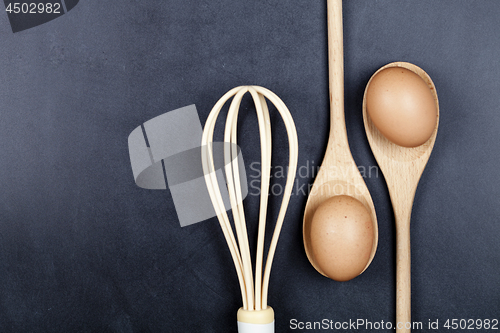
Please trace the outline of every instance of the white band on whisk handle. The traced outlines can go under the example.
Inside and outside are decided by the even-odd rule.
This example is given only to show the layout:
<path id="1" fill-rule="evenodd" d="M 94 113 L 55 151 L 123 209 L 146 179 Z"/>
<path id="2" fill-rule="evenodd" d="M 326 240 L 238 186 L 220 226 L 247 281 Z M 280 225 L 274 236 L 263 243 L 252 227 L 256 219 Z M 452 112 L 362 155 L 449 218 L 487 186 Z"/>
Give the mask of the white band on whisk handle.
<path id="1" fill-rule="evenodd" d="M 253 324 L 238 322 L 238 333 L 273 333 L 275 332 L 274 327 L 274 320 L 272 323 L 268 324 Z"/>
<path id="2" fill-rule="evenodd" d="M 289 111 L 281 99 L 268 89 L 257 86 L 242 86 L 233 89 L 226 93 L 216 104 L 212 110 L 206 122 L 202 139 L 202 161 L 205 179 L 209 194 L 231 254 L 236 270 L 242 294 L 243 306 L 238 312 L 238 325 L 239 333 L 269 333 L 274 332 L 274 311 L 267 304 L 267 299 L 270 271 L 279 236 L 291 194 L 297 168 L 298 154 L 298 143 L 295 125 Z M 260 135 L 261 149 L 261 190 L 257 247 L 254 284 L 251 259 L 240 183 L 238 160 L 237 137 L 237 121 L 239 108 L 242 98 L 248 91 L 251 95 L 256 107 Z M 271 123 L 266 98 L 272 102 L 282 117 L 287 130 L 289 147 L 289 160 L 288 173 L 282 201 L 269 249 L 264 272 L 263 265 L 264 240 L 267 211 L 271 164 Z M 226 102 L 234 96 L 228 111 L 224 135 L 225 148 L 224 153 L 225 170 L 229 196 L 236 233 L 235 237 L 226 211 L 217 180 L 212 147 L 215 124 L 219 113 Z"/>

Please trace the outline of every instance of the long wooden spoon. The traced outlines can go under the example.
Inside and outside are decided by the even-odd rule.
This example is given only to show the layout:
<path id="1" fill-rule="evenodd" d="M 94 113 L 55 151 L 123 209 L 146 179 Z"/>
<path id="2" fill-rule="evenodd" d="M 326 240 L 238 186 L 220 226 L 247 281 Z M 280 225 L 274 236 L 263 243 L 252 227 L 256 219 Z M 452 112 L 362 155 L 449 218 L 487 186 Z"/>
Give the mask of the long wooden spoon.
<path id="1" fill-rule="evenodd" d="M 342 0 L 327 0 L 328 22 L 329 83 L 330 91 L 330 133 L 326 153 L 319 172 L 312 187 L 306 206 L 303 223 L 303 235 L 305 250 L 308 258 L 313 267 L 321 274 L 326 275 L 316 263 L 311 246 L 311 223 L 314 213 L 319 205 L 331 197 L 337 195 L 348 195 L 360 201 L 370 213 L 373 226 L 374 238 L 370 257 L 363 271 L 369 266 L 375 254 L 378 242 L 378 227 L 375 210 L 372 199 L 364 181 L 361 176 L 351 154 L 348 143 L 344 114 L 344 88 L 343 47 Z"/>
<path id="2" fill-rule="evenodd" d="M 419 180 L 428 160 L 434 145 L 437 133 L 439 120 L 439 108 L 438 99 L 435 87 L 431 79 L 427 73 L 417 66 L 406 62 L 395 62 L 380 68 L 372 77 L 382 70 L 389 67 L 402 67 L 412 71 L 420 76 L 427 84 L 432 92 L 436 104 L 437 114 L 436 126 L 432 135 L 425 143 L 420 146 L 412 148 L 402 147 L 391 142 L 382 135 L 372 122 L 366 110 L 366 92 L 371 81 L 368 82 L 363 100 L 363 118 L 368 140 L 374 155 L 385 177 L 393 206 L 396 226 L 396 265 L 397 269 L 396 278 L 396 307 L 397 333 L 410 332 L 411 322 L 411 285 L 410 242 L 410 223 L 411 213 L 414 197 Z"/>

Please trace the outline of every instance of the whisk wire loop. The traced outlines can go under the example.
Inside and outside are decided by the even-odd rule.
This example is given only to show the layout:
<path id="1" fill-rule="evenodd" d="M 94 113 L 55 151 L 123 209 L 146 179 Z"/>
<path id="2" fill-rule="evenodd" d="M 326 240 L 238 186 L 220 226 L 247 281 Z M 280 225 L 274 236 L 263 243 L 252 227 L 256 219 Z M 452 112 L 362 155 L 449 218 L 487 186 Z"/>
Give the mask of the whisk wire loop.
<path id="1" fill-rule="evenodd" d="M 235 267 L 241 291 L 244 309 L 248 310 L 245 282 L 243 275 L 243 266 L 239 249 L 234 236 L 221 194 L 216 175 L 213 154 L 213 136 L 215 125 L 218 115 L 226 101 L 239 91 L 241 87 L 236 87 L 229 91 L 216 103 L 208 117 L 205 126 L 202 137 L 201 153 L 202 157 L 202 165 L 207 188 L 224 236 L 228 245 Z"/>

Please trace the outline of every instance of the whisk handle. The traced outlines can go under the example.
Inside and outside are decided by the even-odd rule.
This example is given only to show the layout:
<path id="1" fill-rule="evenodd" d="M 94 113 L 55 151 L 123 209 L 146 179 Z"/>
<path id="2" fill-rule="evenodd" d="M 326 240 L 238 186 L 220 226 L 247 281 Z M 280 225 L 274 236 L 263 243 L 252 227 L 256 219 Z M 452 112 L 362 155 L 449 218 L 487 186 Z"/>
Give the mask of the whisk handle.
<path id="1" fill-rule="evenodd" d="M 269 305 L 266 309 L 254 311 L 250 311 L 240 308 L 237 315 L 238 333 L 274 333 L 274 311 Z"/>
<path id="2" fill-rule="evenodd" d="M 274 327 L 274 320 L 272 323 L 266 324 L 253 324 L 238 322 L 238 333 L 273 333 L 275 332 Z"/>

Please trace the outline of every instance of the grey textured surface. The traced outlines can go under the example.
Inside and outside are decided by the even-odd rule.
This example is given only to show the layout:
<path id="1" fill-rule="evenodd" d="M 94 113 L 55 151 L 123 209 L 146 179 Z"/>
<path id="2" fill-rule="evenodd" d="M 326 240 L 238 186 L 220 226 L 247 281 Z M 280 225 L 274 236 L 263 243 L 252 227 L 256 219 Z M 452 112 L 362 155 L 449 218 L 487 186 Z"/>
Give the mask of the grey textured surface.
<path id="1" fill-rule="evenodd" d="M 299 166 L 319 165 L 326 146 L 329 119 L 326 44 L 326 5 L 324 1 L 215 1 L 90 0 L 81 2 L 67 14 L 48 23 L 16 34 L 12 33 L 6 13 L 0 13 L 0 332 L 236 332 L 236 312 L 241 302 L 235 270 L 217 221 L 213 219 L 180 229 L 170 191 L 145 191 L 134 184 L 127 148 L 128 134 L 140 124 L 165 112 L 195 103 L 203 125 L 213 104 L 229 89 L 242 84 L 262 85 L 274 91 L 289 107 L 297 125 L 300 149 Z M 441 330 L 446 319 L 491 319 L 500 317 L 500 176 L 500 106 L 500 3 L 496 0 L 451 1 L 344 0 L 345 97 L 347 126 L 351 149 L 358 165 L 367 169 L 376 164 L 363 131 L 361 107 L 364 88 L 373 71 L 392 61 L 409 61 L 425 69 L 435 82 L 440 102 L 441 121 L 436 146 L 418 188 L 412 218 L 412 313 L 414 321 L 440 320 Z M 276 311 L 276 332 L 288 332 L 291 318 L 303 321 L 395 320 L 395 263 L 393 213 L 382 175 L 365 178 L 377 210 L 380 231 L 378 252 L 368 270 L 351 282 L 337 283 L 320 276 L 308 262 L 302 244 L 301 226 L 306 197 L 299 193 L 292 198 L 271 274 L 269 303 Z M 246 164 L 259 160 L 256 116 L 250 112 L 241 116 L 241 144 Z M 274 116 L 274 164 L 287 164 L 287 145 L 283 123 Z M 249 222 L 257 216 L 258 198 L 250 194 L 246 200 Z M 298 179 L 299 186 L 313 183 L 311 173 Z M 275 216 L 280 202 L 273 198 L 271 216 Z M 242 104 L 242 110 L 253 110 L 249 99 Z"/>

